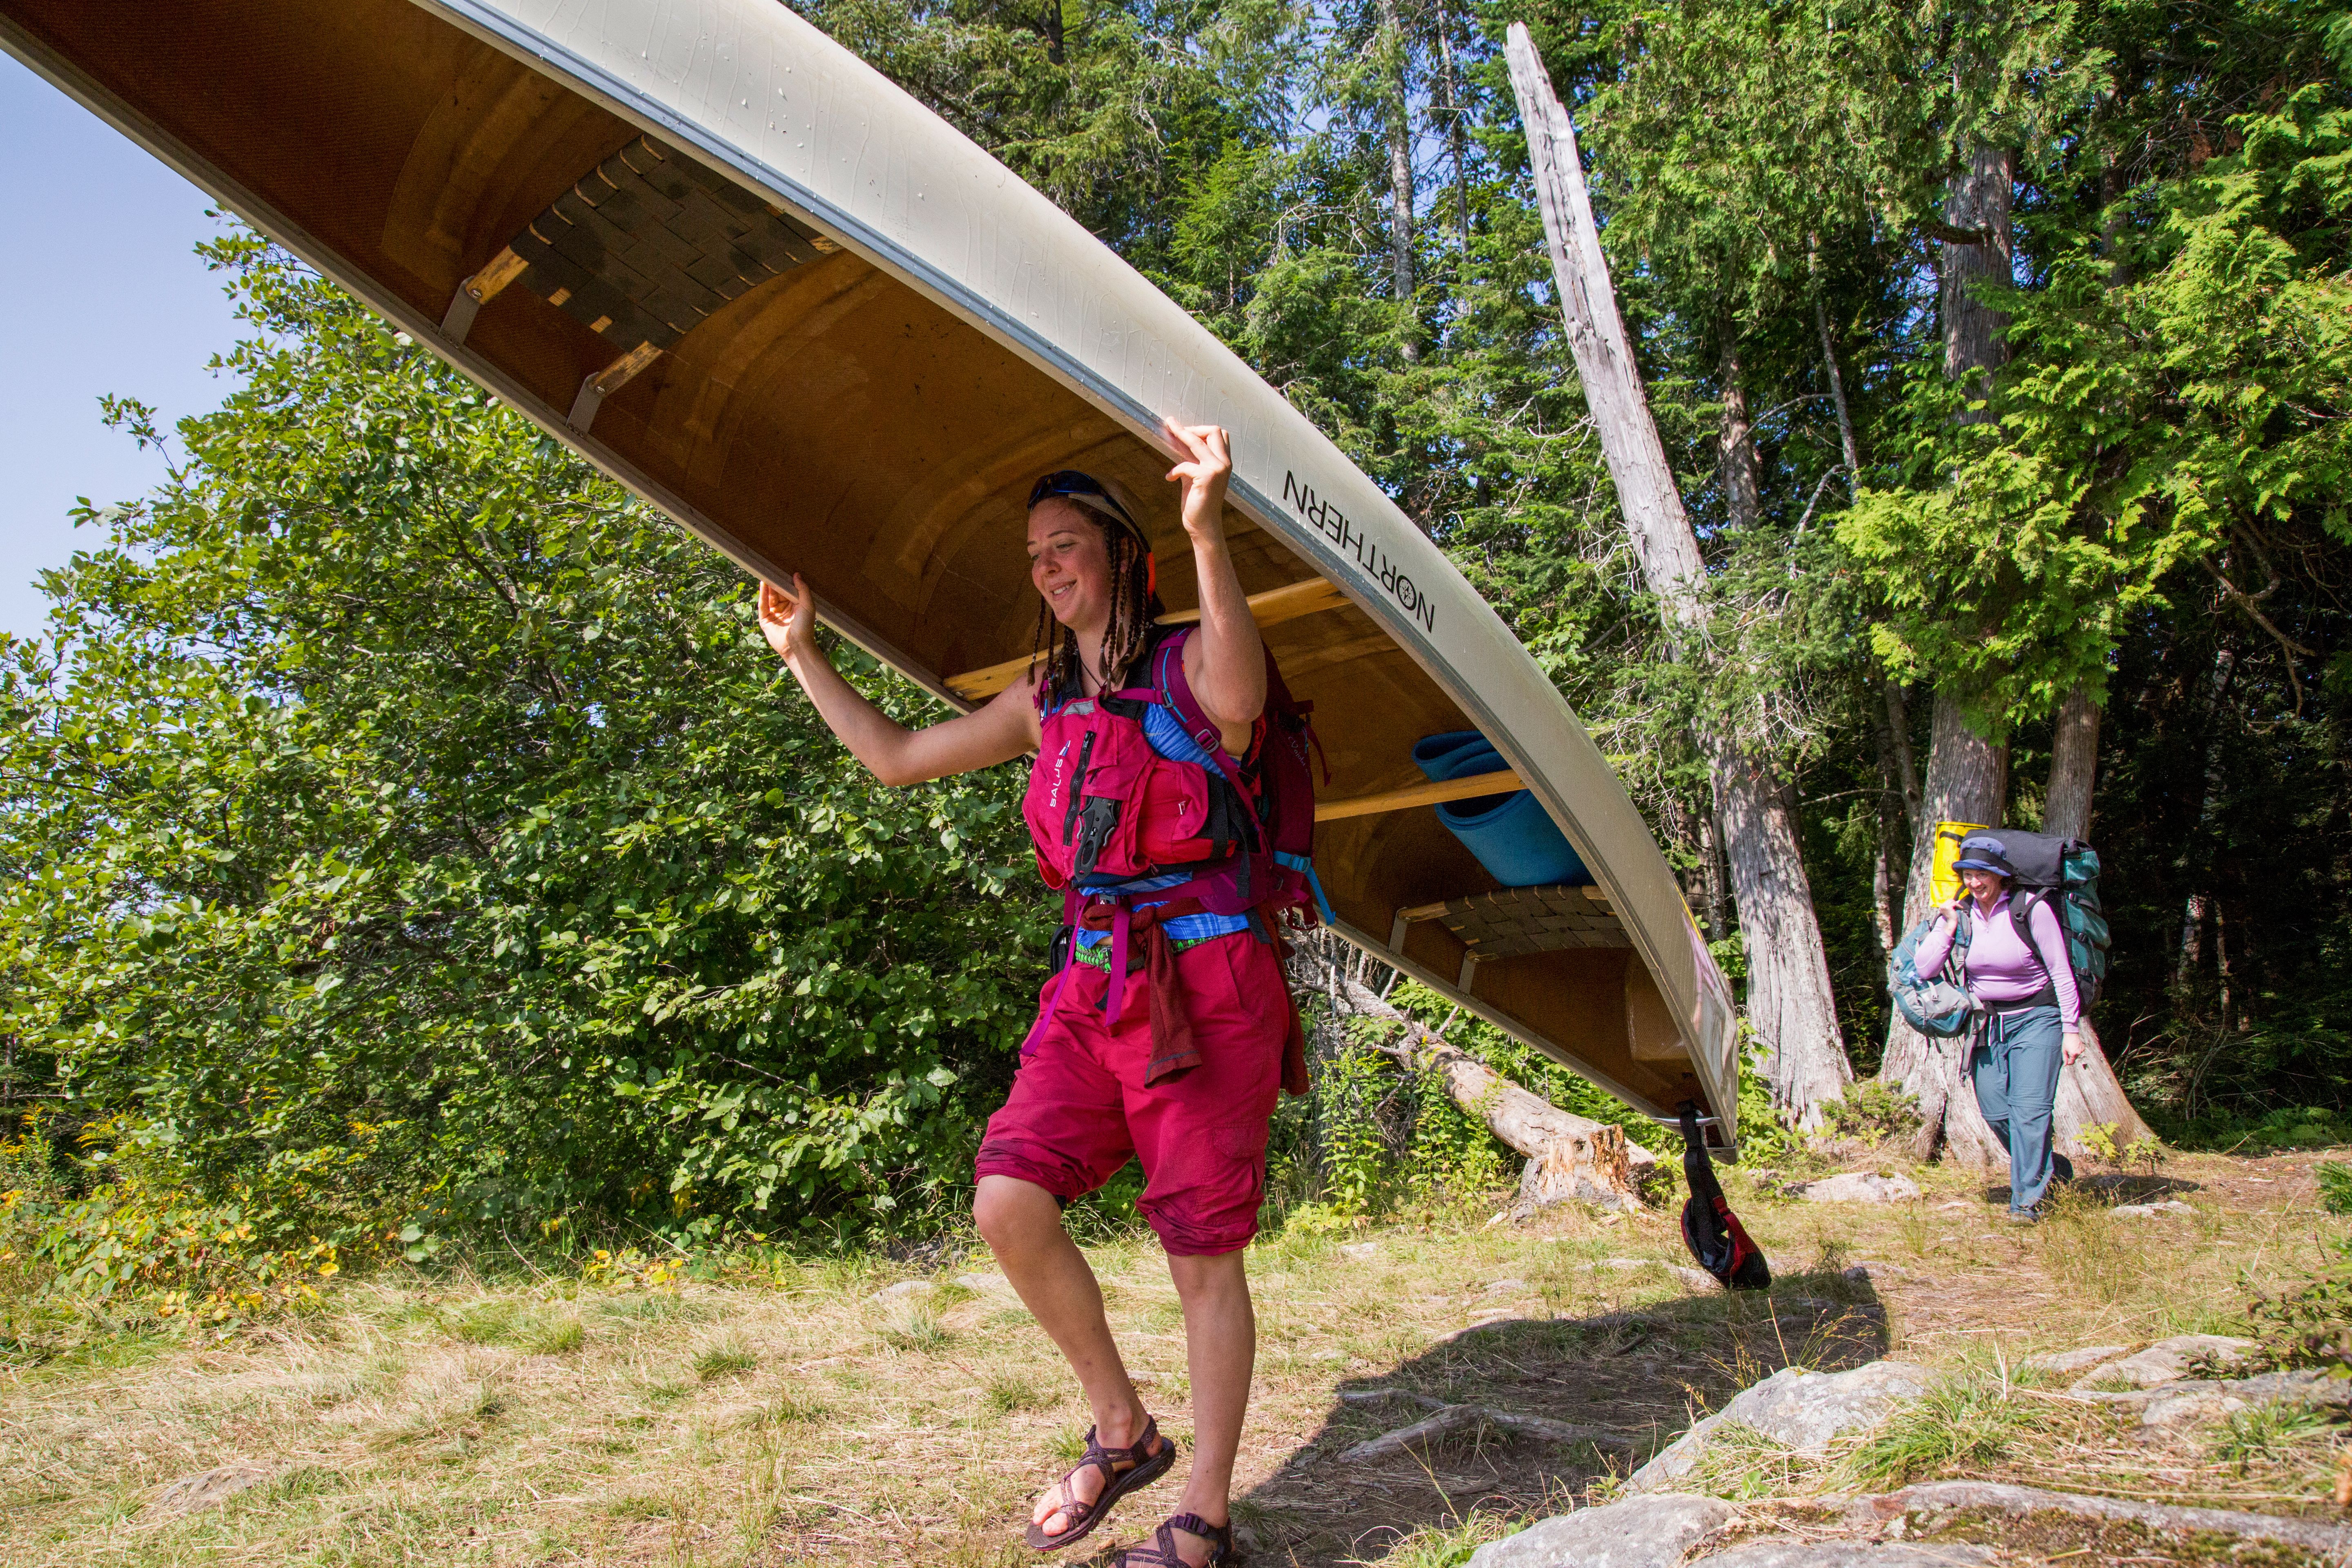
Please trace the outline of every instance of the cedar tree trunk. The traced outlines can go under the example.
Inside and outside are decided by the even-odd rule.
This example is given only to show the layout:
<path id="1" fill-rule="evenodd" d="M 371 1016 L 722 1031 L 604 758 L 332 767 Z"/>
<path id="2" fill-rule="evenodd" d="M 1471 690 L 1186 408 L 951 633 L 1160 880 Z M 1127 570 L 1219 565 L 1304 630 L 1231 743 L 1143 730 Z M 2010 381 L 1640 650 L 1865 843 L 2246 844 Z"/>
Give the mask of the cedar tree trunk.
<path id="1" fill-rule="evenodd" d="M 1943 243 L 1940 303 L 1948 377 L 1970 382 L 2004 362 L 2006 318 L 1976 298 L 1974 284 L 2012 284 L 2011 204 L 2014 159 L 2010 151 L 1979 143 L 1971 146 L 1968 166 L 1954 176 L 1948 197 L 1947 222 L 1979 237 L 1974 243 Z M 1935 700 L 1927 773 L 1907 885 L 1904 919 L 1906 931 L 1927 914 L 1935 826 L 1948 819 L 1999 826 L 2006 793 L 2007 748 L 1969 728 L 1955 693 L 1939 688 Z M 1907 1026 L 1897 1012 L 1893 1016 L 1880 1078 L 1917 1096 L 1924 1121 L 1916 1150 L 1923 1159 L 1941 1146 L 1963 1164 L 1990 1169 L 2006 1165 L 2006 1155 L 1978 1110 L 1966 1074 L 1969 1038 L 1933 1042 Z M 1962 416 L 1968 421 L 1990 416 L 1980 411 Z"/>
<path id="2" fill-rule="evenodd" d="M 1923 795 L 1920 830 L 1915 837 L 1902 927 L 1906 931 L 1929 913 L 1935 824 L 1948 819 L 1999 826 L 2007 784 L 2007 748 L 1986 740 L 1969 728 L 1956 699 L 1939 690 L 1934 706 L 1929 762 Z M 1936 1041 L 1909 1027 L 1897 1011 L 1894 1016 L 1880 1079 L 1916 1096 L 1923 1120 L 1914 1152 L 1921 1160 L 1944 1148 L 1960 1163 L 1980 1168 L 2005 1168 L 2008 1157 L 1979 1111 L 1966 1073 L 1969 1037 Z"/>
<path id="3" fill-rule="evenodd" d="M 2086 1010 L 2080 1027 L 2084 1051 L 2076 1064 L 2062 1071 L 2053 1124 L 2056 1143 L 2073 1157 L 2084 1155 L 2080 1133 L 2088 1126 L 2112 1124 L 2117 1149 L 2153 1133 L 2125 1095 Z M 2073 838 L 2088 840 L 2101 711 L 2084 684 L 2072 689 L 2058 715 L 2042 832 Z"/>
<path id="4" fill-rule="evenodd" d="M 1392 212 L 1391 255 L 1394 295 L 1401 310 L 1412 313 L 1414 290 L 1412 247 L 1414 222 L 1411 113 L 1406 65 L 1408 46 L 1396 0 L 1380 0 L 1385 46 L 1397 51 L 1396 68 L 1387 138 Z M 1402 345 L 1407 361 L 1418 360 L 1417 332 L 1409 327 Z"/>

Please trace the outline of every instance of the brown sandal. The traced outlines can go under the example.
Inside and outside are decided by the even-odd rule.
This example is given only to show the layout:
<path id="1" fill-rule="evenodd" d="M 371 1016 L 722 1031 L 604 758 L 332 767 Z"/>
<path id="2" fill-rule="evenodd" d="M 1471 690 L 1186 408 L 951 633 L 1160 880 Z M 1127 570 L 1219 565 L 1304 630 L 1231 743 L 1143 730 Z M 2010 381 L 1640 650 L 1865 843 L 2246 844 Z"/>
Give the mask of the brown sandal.
<path id="1" fill-rule="evenodd" d="M 1067 1500 L 1055 1510 L 1073 1521 L 1058 1533 L 1046 1533 L 1038 1521 L 1029 1524 L 1024 1543 L 1038 1552 L 1056 1552 L 1077 1542 L 1094 1530 L 1118 1499 L 1160 1479 L 1173 1464 L 1178 1446 L 1169 1439 L 1156 1455 L 1147 1452 L 1159 1436 L 1153 1416 L 1133 1444 L 1120 1448 L 1106 1448 L 1097 1442 L 1095 1428 L 1088 1429 L 1087 1447 L 1079 1462 L 1063 1476 L 1061 1483 Z M 1103 1493 L 1090 1503 L 1069 1498 L 1067 1484 L 1073 1476 L 1088 1468 L 1101 1470 L 1107 1483 Z"/>
<path id="2" fill-rule="evenodd" d="M 1173 1533 L 1179 1530 L 1212 1542 L 1212 1554 L 1202 1568 L 1213 1568 L 1239 1562 L 1230 1525 L 1212 1525 L 1191 1512 L 1174 1515 L 1158 1527 L 1153 1543 L 1125 1549 L 1113 1556 L 1110 1568 L 1191 1568 L 1179 1554 Z"/>

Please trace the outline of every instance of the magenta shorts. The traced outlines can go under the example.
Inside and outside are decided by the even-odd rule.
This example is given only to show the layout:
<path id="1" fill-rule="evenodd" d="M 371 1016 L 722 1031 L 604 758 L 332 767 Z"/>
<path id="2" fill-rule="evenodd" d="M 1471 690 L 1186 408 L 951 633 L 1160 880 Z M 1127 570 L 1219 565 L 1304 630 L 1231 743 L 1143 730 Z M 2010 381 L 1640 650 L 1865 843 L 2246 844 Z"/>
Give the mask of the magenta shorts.
<path id="1" fill-rule="evenodd" d="M 1076 965 L 1034 1053 L 1021 1064 L 1007 1102 L 989 1121 L 976 1161 L 976 1174 L 1015 1176 L 1067 1201 L 1095 1190 L 1137 1156 L 1148 1181 L 1139 1209 L 1171 1256 L 1216 1255 L 1242 1248 L 1254 1237 L 1264 1194 L 1269 1121 L 1280 1090 L 1283 1055 L 1294 1016 L 1276 948 L 1244 931 L 1204 942 L 1174 956 L 1185 1009 L 1202 1064 L 1147 1087 L 1143 1077 L 1153 1049 L 1140 971 L 1130 976 L 1122 1018 L 1114 1029 L 1102 1021 L 1107 972 Z M 1040 992 L 1041 1011 L 1054 993 L 1054 978 Z"/>

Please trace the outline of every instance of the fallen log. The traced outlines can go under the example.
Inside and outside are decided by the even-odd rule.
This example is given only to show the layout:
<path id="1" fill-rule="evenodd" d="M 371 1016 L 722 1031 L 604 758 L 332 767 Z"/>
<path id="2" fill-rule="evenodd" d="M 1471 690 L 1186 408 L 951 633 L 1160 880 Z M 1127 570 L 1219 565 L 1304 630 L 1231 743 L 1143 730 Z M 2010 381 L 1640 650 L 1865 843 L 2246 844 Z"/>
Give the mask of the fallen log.
<path id="1" fill-rule="evenodd" d="M 1496 1138 L 1527 1159 L 1512 1213 L 1521 1217 L 1560 1202 L 1576 1201 L 1629 1213 L 1643 1206 L 1641 1182 L 1658 1166 L 1655 1155 L 1627 1140 L 1620 1128 L 1564 1111 L 1454 1047 L 1345 973 L 1343 966 L 1308 952 L 1325 970 L 1323 989 L 1348 1012 L 1396 1025 L 1396 1034 L 1374 1047 L 1437 1080 L 1454 1104 L 1482 1121 Z"/>

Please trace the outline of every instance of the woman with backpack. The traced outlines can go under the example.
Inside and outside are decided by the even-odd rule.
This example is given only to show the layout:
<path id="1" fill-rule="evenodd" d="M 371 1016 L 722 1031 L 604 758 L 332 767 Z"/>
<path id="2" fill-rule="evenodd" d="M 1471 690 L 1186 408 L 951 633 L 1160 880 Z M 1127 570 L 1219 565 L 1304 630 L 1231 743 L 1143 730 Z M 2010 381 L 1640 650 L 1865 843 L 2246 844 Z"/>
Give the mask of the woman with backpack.
<path id="1" fill-rule="evenodd" d="M 1918 943 L 1913 961 L 1916 973 L 1928 976 L 1940 971 L 1966 921 L 1965 984 L 1975 1007 L 1969 1071 L 1980 1112 L 2011 1157 L 2011 1219 L 2033 1222 L 2054 1174 L 2071 1178 L 2071 1167 L 2053 1148 L 2053 1121 L 2060 1071 L 2082 1056 L 2079 995 L 2058 914 L 2048 899 L 2034 898 L 2022 924 L 2012 916 L 2010 893 L 2015 869 L 2000 837 L 1975 832 L 1964 838 L 1956 862 L 1966 890 L 1944 908 Z"/>
<path id="2" fill-rule="evenodd" d="M 1148 1180 L 1139 1208 L 1161 1241 L 1184 1311 L 1195 1449 L 1184 1491 L 1153 1541 L 1114 1558 L 1128 1568 L 1169 1568 L 1233 1561 L 1228 1495 L 1254 1366 L 1255 1319 L 1242 1260 L 1262 1203 L 1269 1121 L 1281 1089 L 1305 1091 L 1305 1056 L 1272 922 L 1285 883 L 1242 820 L 1266 728 L 1270 665 L 1226 546 L 1222 511 L 1231 467 L 1224 430 L 1170 425 L 1182 521 L 1197 570 L 1202 614 L 1199 628 L 1161 628 L 1151 549 L 1123 497 L 1090 476 L 1068 469 L 1041 478 L 1030 494 L 1027 548 L 1040 603 L 1040 662 L 983 708 L 917 731 L 899 726 L 851 689 L 815 645 L 815 604 L 798 574 L 790 594 L 762 584 L 761 626 L 832 731 L 885 784 L 904 785 L 1037 753 L 1024 809 L 1048 884 L 1066 891 L 1066 929 L 1006 1104 L 990 1120 L 976 1162 L 975 1222 L 1009 1280 L 1073 1367 L 1095 1415 L 1082 1459 L 1035 1501 L 1027 1545 L 1057 1552 L 1091 1532 L 1118 1499 L 1167 1473 L 1178 1453 L 1145 1409 L 1111 1337 L 1097 1278 L 1062 1225 L 1059 1210 L 1139 1157 Z"/>

